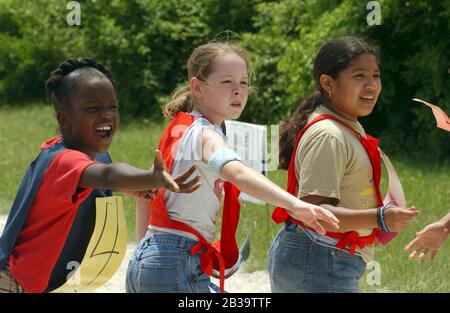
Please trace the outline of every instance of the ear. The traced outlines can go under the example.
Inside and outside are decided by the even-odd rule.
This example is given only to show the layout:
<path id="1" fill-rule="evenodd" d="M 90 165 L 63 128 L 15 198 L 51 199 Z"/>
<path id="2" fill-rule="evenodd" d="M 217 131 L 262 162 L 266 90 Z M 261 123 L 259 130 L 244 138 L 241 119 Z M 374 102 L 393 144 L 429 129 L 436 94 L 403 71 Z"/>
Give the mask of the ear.
<path id="1" fill-rule="evenodd" d="M 331 94 L 332 93 L 335 86 L 335 82 L 333 78 L 329 75 L 325 74 L 322 74 L 319 79 L 321 87 L 327 94 Z"/>
<path id="2" fill-rule="evenodd" d="M 59 125 L 61 129 L 67 128 L 70 120 L 69 113 L 65 111 L 57 111 L 56 113 L 56 117 Z"/>
<path id="3" fill-rule="evenodd" d="M 203 87 L 201 84 L 200 79 L 199 81 L 196 77 L 192 77 L 189 83 L 190 89 L 194 96 L 198 98 L 202 96 L 203 92 Z"/>

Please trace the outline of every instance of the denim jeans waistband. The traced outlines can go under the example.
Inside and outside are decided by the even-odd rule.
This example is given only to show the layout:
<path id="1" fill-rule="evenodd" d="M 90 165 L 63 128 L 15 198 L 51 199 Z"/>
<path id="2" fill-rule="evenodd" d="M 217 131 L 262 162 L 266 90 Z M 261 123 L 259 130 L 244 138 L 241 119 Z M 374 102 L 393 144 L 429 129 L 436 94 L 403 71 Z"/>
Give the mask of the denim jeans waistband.
<path id="1" fill-rule="evenodd" d="M 295 231 L 296 229 L 300 229 L 307 235 L 310 240 L 317 244 L 338 250 L 342 250 L 338 248 L 336 246 L 337 242 L 338 244 L 338 239 L 334 238 L 324 235 L 322 235 L 305 227 L 296 224 L 291 222 L 286 222 L 285 225 L 286 229 Z M 343 250 L 350 253 L 350 247 L 348 246 Z M 361 254 L 357 251 L 355 251 L 355 255 L 361 256 Z"/>
<path id="2" fill-rule="evenodd" d="M 143 247 L 153 244 L 163 244 L 167 246 L 182 248 L 191 248 L 196 245 L 198 241 L 179 235 L 166 233 L 167 234 L 152 234 L 147 232 L 144 238 L 141 242 Z"/>

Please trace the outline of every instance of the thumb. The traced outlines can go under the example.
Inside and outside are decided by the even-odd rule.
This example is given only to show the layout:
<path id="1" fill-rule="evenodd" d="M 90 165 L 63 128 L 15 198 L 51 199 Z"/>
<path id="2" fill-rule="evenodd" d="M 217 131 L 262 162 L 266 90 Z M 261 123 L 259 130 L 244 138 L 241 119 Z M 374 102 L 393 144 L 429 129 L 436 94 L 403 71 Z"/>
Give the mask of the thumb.
<path id="1" fill-rule="evenodd" d="M 421 213 L 421 211 L 419 211 L 416 209 L 417 208 L 413 206 L 413 207 L 408 208 L 408 212 L 413 215 L 416 216 L 420 215 Z"/>
<path id="2" fill-rule="evenodd" d="M 179 192 L 180 190 L 179 186 L 178 185 L 169 174 L 165 175 L 167 174 L 164 175 L 166 180 L 165 185 L 166 188 L 173 192 Z"/>
<path id="3" fill-rule="evenodd" d="M 155 170 L 158 170 L 163 171 L 165 169 L 165 165 L 163 160 L 161 152 L 157 149 L 155 151 L 155 155 L 154 164 L 153 166 Z"/>

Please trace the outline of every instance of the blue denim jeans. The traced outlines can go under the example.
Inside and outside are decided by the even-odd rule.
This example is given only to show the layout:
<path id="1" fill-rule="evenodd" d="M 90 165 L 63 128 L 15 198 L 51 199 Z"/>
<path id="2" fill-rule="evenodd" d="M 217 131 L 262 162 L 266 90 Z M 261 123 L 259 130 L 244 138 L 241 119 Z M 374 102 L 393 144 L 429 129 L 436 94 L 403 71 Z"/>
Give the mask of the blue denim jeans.
<path id="1" fill-rule="evenodd" d="M 327 240 L 317 240 L 318 237 L 313 240 L 304 232 L 307 230 L 295 224 L 288 222 L 280 230 L 271 247 L 269 254 L 269 273 L 272 292 L 282 292 L 286 293 L 303 292 L 358 292 L 359 289 L 358 282 L 365 270 L 366 264 L 359 255 L 351 256 L 348 251 L 338 249 L 326 243 Z"/>
<path id="2" fill-rule="evenodd" d="M 194 256 L 190 256 L 190 250 L 197 242 L 191 239 L 185 237 L 172 234 L 148 234 L 142 239 L 138 245 L 132 258 L 129 263 L 126 276 L 126 292 L 143 293 L 149 292 L 160 293 L 175 293 L 179 292 L 186 293 L 210 293 L 209 289 L 210 277 L 200 270 L 200 253 Z"/>

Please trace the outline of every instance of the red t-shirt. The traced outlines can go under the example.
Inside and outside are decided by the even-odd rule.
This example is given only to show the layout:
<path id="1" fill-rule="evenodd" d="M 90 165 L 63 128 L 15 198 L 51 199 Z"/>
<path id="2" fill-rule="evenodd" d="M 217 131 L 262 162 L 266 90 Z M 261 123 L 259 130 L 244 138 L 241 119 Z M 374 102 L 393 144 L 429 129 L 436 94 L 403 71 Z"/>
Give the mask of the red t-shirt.
<path id="1" fill-rule="evenodd" d="M 60 254 L 73 223 L 79 206 L 89 195 L 93 189 L 84 189 L 77 187 L 82 173 L 86 167 L 94 163 L 87 155 L 79 151 L 66 149 L 54 158 L 44 175 L 40 186 L 28 215 L 9 259 L 12 275 L 27 292 L 43 292 L 47 287 L 49 278 Z"/>

